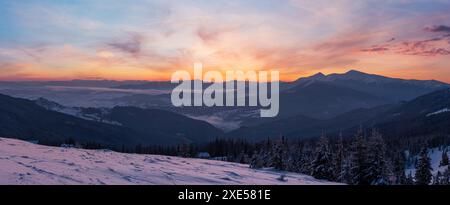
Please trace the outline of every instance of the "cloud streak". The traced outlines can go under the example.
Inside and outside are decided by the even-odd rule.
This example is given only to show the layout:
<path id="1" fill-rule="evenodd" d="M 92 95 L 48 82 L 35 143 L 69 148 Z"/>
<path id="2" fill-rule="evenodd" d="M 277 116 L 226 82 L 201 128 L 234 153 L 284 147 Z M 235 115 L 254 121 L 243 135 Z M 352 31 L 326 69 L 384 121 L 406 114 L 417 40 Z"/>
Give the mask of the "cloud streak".
<path id="1" fill-rule="evenodd" d="M 450 34 L 441 35 L 421 40 L 406 40 L 399 42 L 394 42 L 394 40 L 387 41 L 386 43 L 381 44 L 373 45 L 360 51 L 367 52 L 385 54 L 391 52 L 399 54 L 407 55 L 420 56 L 443 56 L 450 55 Z M 426 32 L 437 33 L 450 33 L 450 27 L 442 25 L 437 26 L 427 27 L 424 29 Z"/>
<path id="2" fill-rule="evenodd" d="M 437 25 L 430 27 L 426 27 L 425 30 L 431 32 L 437 32 L 450 33 L 450 26 L 442 25 L 438 25 L 436 26 Z"/>
<path id="3" fill-rule="evenodd" d="M 137 33 L 130 33 L 126 39 L 122 41 L 119 41 L 107 43 L 108 46 L 114 49 L 119 51 L 130 55 L 134 57 L 139 57 L 141 53 L 141 50 L 144 39 L 143 36 Z"/>

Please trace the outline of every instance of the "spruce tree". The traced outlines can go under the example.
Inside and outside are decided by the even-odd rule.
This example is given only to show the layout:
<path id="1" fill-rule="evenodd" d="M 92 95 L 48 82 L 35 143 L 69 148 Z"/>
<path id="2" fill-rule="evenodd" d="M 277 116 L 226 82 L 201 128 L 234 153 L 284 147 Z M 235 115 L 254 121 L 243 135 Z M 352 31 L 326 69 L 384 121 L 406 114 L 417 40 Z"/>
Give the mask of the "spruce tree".
<path id="1" fill-rule="evenodd" d="M 448 168 L 444 171 L 442 178 L 440 182 L 441 185 L 450 185 L 450 167 L 446 167 Z"/>
<path id="2" fill-rule="evenodd" d="M 271 150 L 273 149 L 271 140 L 268 138 L 266 142 L 262 148 L 259 153 L 259 159 L 262 164 L 262 167 L 270 167 L 271 165 L 271 161 L 272 157 L 271 156 L 273 151 Z"/>
<path id="3" fill-rule="evenodd" d="M 298 145 L 295 145 L 291 150 L 290 155 L 288 171 L 296 172 L 299 173 L 300 171 L 299 166 L 301 155 L 301 150 Z"/>
<path id="4" fill-rule="evenodd" d="M 280 140 L 274 143 L 273 143 L 271 155 L 270 162 L 270 166 L 278 170 L 283 170 L 283 156 L 282 141 Z"/>
<path id="5" fill-rule="evenodd" d="M 298 145 L 294 145 L 290 150 L 288 155 L 289 155 L 288 161 L 287 164 L 287 171 L 294 172 L 300 172 L 299 170 L 299 166 L 301 155 L 301 150 L 300 150 Z"/>
<path id="6" fill-rule="evenodd" d="M 297 167 L 298 167 L 300 173 L 311 175 L 311 166 L 312 156 L 312 152 L 308 146 L 307 146 L 303 148 L 300 154 Z"/>
<path id="7" fill-rule="evenodd" d="M 340 178 L 338 182 L 349 184 L 353 184 L 353 178 L 351 168 L 351 164 L 350 159 L 344 158 L 343 166 L 342 167 L 342 171 L 340 175 Z"/>
<path id="8" fill-rule="evenodd" d="M 428 153 L 426 148 L 423 148 L 420 153 L 416 168 L 415 181 L 417 185 L 429 185 L 432 179 L 432 172 L 431 174 L 432 169 L 431 164 L 431 160 L 428 156 Z"/>
<path id="9" fill-rule="evenodd" d="M 352 146 L 351 164 L 351 168 L 352 184 L 357 185 L 370 185 L 371 181 L 367 178 L 368 174 L 369 165 L 368 160 L 368 151 L 365 137 L 362 128 L 360 128 L 357 132 L 355 141 Z"/>
<path id="10" fill-rule="evenodd" d="M 282 170 L 286 170 L 287 171 L 291 166 L 291 162 L 293 161 L 292 157 L 291 148 L 289 145 L 288 140 L 283 137 L 281 142 L 282 156 Z"/>
<path id="11" fill-rule="evenodd" d="M 320 138 L 316 149 L 315 158 L 312 163 L 312 176 L 318 179 L 334 180 L 333 179 L 334 174 L 333 172 L 333 168 L 331 151 L 330 151 L 328 139 L 327 139 L 323 134 L 321 138 Z"/>
<path id="12" fill-rule="evenodd" d="M 440 161 L 440 166 L 445 166 L 449 165 L 449 160 L 447 152 L 447 149 L 445 148 L 442 153 L 441 162 Z"/>
<path id="13" fill-rule="evenodd" d="M 336 147 L 336 151 L 334 157 L 334 178 L 339 182 L 343 182 L 343 170 L 345 154 L 343 140 L 341 133 Z"/>
<path id="14" fill-rule="evenodd" d="M 370 138 L 369 139 L 368 156 L 368 160 L 369 164 L 367 170 L 365 178 L 368 180 L 371 185 L 387 185 L 391 183 L 390 180 L 391 172 L 390 165 L 387 160 L 386 153 L 386 146 L 384 141 L 380 133 L 375 130 L 373 130 Z"/>
<path id="15" fill-rule="evenodd" d="M 263 166 L 263 161 L 262 163 L 261 158 L 257 151 L 254 151 L 253 155 L 252 156 L 250 164 L 250 168 L 256 169 L 264 167 Z"/>
<path id="16" fill-rule="evenodd" d="M 312 171 L 312 162 L 314 159 L 314 151 L 311 144 L 307 144 L 307 146 L 304 151 L 302 158 L 302 168 L 303 172 L 302 173 L 306 174 L 311 175 Z"/>
<path id="17" fill-rule="evenodd" d="M 441 172 L 439 170 L 436 175 L 436 176 L 433 177 L 433 180 L 432 184 L 435 185 L 439 185 L 441 184 L 442 176 Z"/>
<path id="18" fill-rule="evenodd" d="M 396 185 L 402 185 L 406 184 L 406 181 L 407 177 L 405 171 L 406 164 L 406 160 L 405 153 L 402 151 L 396 151 L 398 152 L 394 152 L 392 159 L 393 163 L 393 175 L 395 179 L 393 182 Z"/>

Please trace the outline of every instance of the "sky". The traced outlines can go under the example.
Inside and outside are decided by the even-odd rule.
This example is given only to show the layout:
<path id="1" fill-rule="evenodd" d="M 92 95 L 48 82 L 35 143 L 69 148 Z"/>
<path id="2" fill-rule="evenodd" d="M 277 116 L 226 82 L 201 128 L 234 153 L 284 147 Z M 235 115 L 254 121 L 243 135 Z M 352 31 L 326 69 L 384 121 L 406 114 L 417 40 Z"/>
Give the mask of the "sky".
<path id="1" fill-rule="evenodd" d="M 288 81 L 318 73 L 341 73 L 353 69 L 365 72 L 407 79 L 434 79 L 450 83 L 450 0 L 442 0 L 298 0 L 128 0 L 1 0 L 0 5 L 0 80 L 58 80 L 81 79 L 142 80 L 170 80 L 172 73 L 178 70 L 192 70 L 194 63 L 202 62 L 206 70 L 280 70 L 280 80 Z"/>

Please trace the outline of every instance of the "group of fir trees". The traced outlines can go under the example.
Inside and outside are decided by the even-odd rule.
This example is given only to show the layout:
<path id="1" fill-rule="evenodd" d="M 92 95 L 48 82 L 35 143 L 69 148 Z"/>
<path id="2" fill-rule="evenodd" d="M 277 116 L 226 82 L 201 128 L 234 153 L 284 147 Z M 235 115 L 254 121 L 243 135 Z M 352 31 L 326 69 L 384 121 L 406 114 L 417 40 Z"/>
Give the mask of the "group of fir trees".
<path id="1" fill-rule="evenodd" d="M 297 172 L 311 175 L 315 178 L 351 184 L 366 185 L 399 184 L 405 183 L 406 179 L 404 172 L 404 159 L 401 157 L 388 157 L 386 145 L 381 135 L 377 131 L 373 131 L 369 136 L 365 135 L 362 130 L 359 130 L 353 139 L 346 142 L 340 137 L 332 142 L 324 135 L 315 142 L 290 143 L 287 139 L 283 139 L 268 143 L 260 151 L 255 151 L 250 164 L 251 168 L 272 167 L 276 169 Z"/>
<path id="2" fill-rule="evenodd" d="M 261 146 L 255 146 L 261 148 L 254 151 L 249 163 L 251 168 L 271 167 L 275 169 L 301 173 L 311 175 L 315 178 L 345 183 L 355 185 L 427 185 L 431 184 L 442 185 L 446 185 L 450 184 L 450 172 L 448 168 L 449 161 L 446 148 L 443 151 L 440 167 L 447 168 L 442 172 L 438 172 L 433 176 L 431 160 L 428 156 L 428 148 L 422 148 L 417 157 L 415 163 L 415 173 L 410 172 L 407 176 L 404 171 L 407 164 L 404 150 L 388 149 L 388 145 L 381 134 L 375 130 L 366 135 L 361 128 L 353 137 L 344 141 L 342 135 L 336 139 L 331 140 L 324 135 L 317 140 L 306 140 L 297 142 L 289 141 L 283 138 L 274 141 L 268 140 Z"/>

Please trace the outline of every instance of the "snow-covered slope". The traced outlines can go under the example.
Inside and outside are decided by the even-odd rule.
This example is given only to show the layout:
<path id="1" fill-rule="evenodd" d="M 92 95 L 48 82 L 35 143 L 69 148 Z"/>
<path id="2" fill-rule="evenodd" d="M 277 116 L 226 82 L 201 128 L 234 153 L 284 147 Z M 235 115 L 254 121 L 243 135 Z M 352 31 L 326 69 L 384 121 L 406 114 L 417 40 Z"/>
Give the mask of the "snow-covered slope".
<path id="1" fill-rule="evenodd" d="M 85 150 L 70 148 L 48 147 L 12 139 L 0 138 L 0 184 L 120 184 L 155 184 L 159 185 L 172 184 L 182 185 L 191 184 L 298 184 L 306 185 L 311 184 L 333 184 L 333 183 L 317 180 L 309 176 L 299 174 L 269 170 L 257 170 L 249 169 L 247 165 L 226 162 L 196 159 L 190 159 L 166 156 L 150 155 L 125 154 L 104 150 Z M 284 180 L 280 180 L 280 175 L 285 175 Z"/>
<path id="2" fill-rule="evenodd" d="M 449 108 L 446 108 L 439 110 L 435 112 L 427 114 L 426 116 L 429 117 L 429 116 L 441 114 L 446 112 L 450 112 L 450 109 Z"/>
<path id="3" fill-rule="evenodd" d="M 443 148 L 433 148 L 428 150 L 428 156 L 431 160 L 431 166 L 433 170 L 432 172 L 433 176 L 437 174 L 439 170 L 442 174 L 447 168 L 447 166 L 440 166 L 440 164 L 442 157 L 442 153 L 444 149 L 450 150 L 450 147 Z M 419 156 L 417 155 L 413 156 L 409 156 L 408 152 L 407 151 L 407 155 L 408 163 L 405 172 L 406 175 L 410 174 L 414 176 L 416 171 L 414 162 Z"/>

